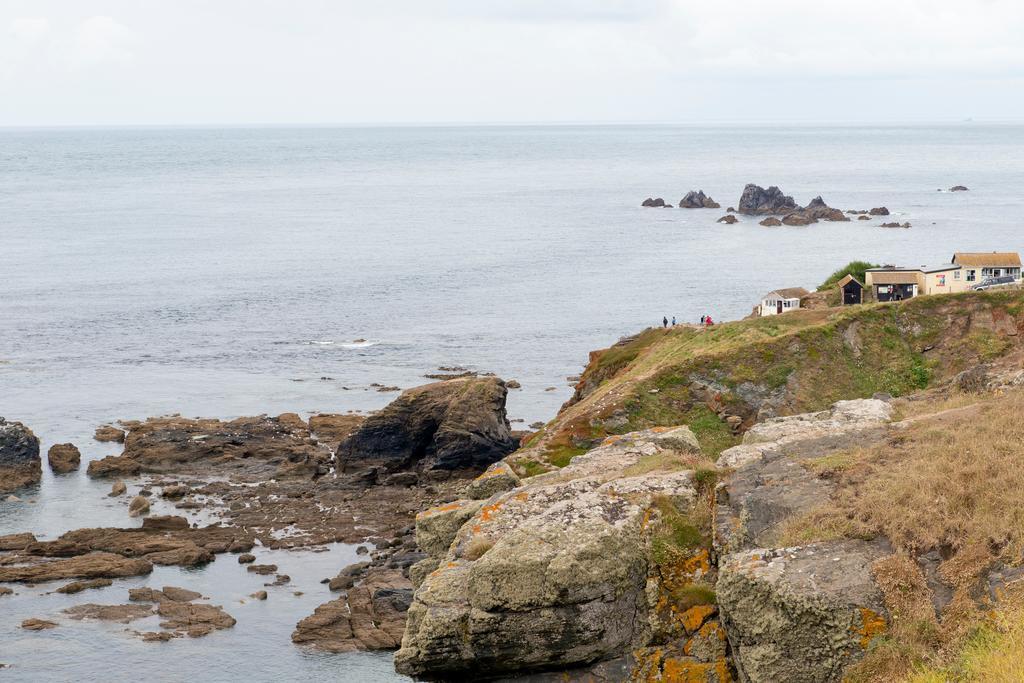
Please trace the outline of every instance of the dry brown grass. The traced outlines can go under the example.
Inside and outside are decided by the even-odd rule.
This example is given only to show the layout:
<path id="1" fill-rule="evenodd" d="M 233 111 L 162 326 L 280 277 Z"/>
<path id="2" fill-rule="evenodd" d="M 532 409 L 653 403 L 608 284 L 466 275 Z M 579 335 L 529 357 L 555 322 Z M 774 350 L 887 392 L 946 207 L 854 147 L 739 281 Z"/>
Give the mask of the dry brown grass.
<path id="1" fill-rule="evenodd" d="M 949 410 L 955 410 L 990 400 L 991 397 L 974 394 L 942 390 L 943 391 L 925 392 L 908 399 L 899 399 L 895 404 L 895 419 L 899 420 L 915 418 L 931 415 Z"/>
<path id="2" fill-rule="evenodd" d="M 489 538 L 483 537 L 476 537 L 470 541 L 462 555 L 466 560 L 474 561 L 480 558 L 494 546 L 495 542 Z"/>
<path id="3" fill-rule="evenodd" d="M 997 560 L 1016 565 L 1024 553 L 1024 392 L 1012 391 L 996 397 L 974 398 L 975 405 L 957 398 L 931 404 L 939 413 L 929 418 L 921 414 L 900 431 L 889 434 L 887 441 L 808 463 L 809 468 L 836 481 L 836 489 L 831 502 L 789 521 L 783 529 L 784 540 L 796 543 L 830 538 L 884 535 L 893 543 L 898 555 L 874 568 L 894 618 L 892 635 L 871 651 L 851 678 L 855 680 L 892 680 L 909 674 L 913 667 L 931 666 L 934 672 L 943 668 L 986 617 L 969 594 L 984 570 Z M 943 610 L 941 624 L 934 619 L 920 572 L 910 558 L 931 549 L 939 549 L 949 558 L 939 568 L 939 576 L 954 589 L 954 601 Z"/>

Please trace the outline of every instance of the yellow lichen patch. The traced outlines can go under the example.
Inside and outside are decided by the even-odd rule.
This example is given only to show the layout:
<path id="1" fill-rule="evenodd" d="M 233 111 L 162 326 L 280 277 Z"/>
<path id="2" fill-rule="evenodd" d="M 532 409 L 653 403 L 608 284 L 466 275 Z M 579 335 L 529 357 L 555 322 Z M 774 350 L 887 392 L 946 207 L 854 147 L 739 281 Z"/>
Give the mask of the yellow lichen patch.
<path id="1" fill-rule="evenodd" d="M 498 511 L 503 506 L 503 502 L 500 500 L 492 504 L 483 506 L 480 511 L 480 520 L 484 522 L 490 521 L 494 513 Z"/>
<path id="2" fill-rule="evenodd" d="M 708 618 L 717 612 L 717 608 L 713 605 L 697 605 L 688 609 L 681 615 L 680 619 L 683 626 L 687 633 L 693 633 L 699 630 Z"/>
<path id="3" fill-rule="evenodd" d="M 665 433 L 675 428 L 675 427 L 660 426 L 656 426 L 651 429 L 652 432 L 657 433 Z"/>
<path id="4" fill-rule="evenodd" d="M 874 638 L 883 634 L 887 631 L 886 619 L 871 609 L 859 607 L 861 626 L 853 628 L 860 637 L 860 647 L 865 650 Z"/>
<path id="5" fill-rule="evenodd" d="M 600 445 L 605 446 L 611 445 L 616 443 L 622 439 L 622 435 L 610 435 L 603 440 Z"/>

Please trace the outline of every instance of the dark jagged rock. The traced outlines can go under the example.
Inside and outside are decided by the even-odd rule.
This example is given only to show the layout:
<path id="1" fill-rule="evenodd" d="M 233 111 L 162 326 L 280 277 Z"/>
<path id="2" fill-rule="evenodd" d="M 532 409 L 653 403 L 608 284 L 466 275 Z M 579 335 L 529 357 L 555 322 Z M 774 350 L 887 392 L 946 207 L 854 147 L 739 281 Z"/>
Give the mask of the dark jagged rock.
<path id="1" fill-rule="evenodd" d="M 738 212 L 746 215 L 783 214 L 800 209 L 791 196 L 784 195 L 776 185 L 765 189 L 755 184 L 747 184 L 744 189 L 738 205 Z"/>
<path id="2" fill-rule="evenodd" d="M 481 470 L 514 450 L 516 446 L 506 414 L 505 405 L 507 390 L 503 381 L 493 377 L 472 377 L 434 383 L 406 391 L 384 409 L 366 420 L 337 450 L 338 464 L 348 471 L 379 464 L 390 470 L 417 468 L 425 470 Z"/>
<path id="3" fill-rule="evenodd" d="M 912 225 L 908 222 L 904 222 L 902 225 L 898 222 L 889 222 L 885 223 L 881 223 L 880 227 L 887 228 L 910 228 Z"/>
<path id="4" fill-rule="evenodd" d="M 957 192 L 968 191 L 969 188 L 965 187 L 967 186 L 960 185 L 955 185 L 948 190 L 951 192 Z"/>
<path id="5" fill-rule="evenodd" d="M 831 207 L 826 204 L 820 195 L 811 201 L 802 211 L 806 214 L 818 219 L 838 222 L 849 221 L 850 219 L 844 215 L 842 211 Z"/>
<path id="6" fill-rule="evenodd" d="M 47 454 L 48 463 L 51 469 L 55 473 L 60 474 L 72 472 L 79 468 L 81 456 L 79 449 L 69 442 L 64 444 L 56 444 L 50 447 Z"/>
<path id="7" fill-rule="evenodd" d="M 726 215 L 721 217 L 716 222 L 728 224 L 734 224 L 738 222 L 738 220 L 735 216 L 731 214 Z"/>
<path id="8" fill-rule="evenodd" d="M 886 216 L 890 213 L 887 207 L 881 206 L 883 207 L 877 207 L 870 209 L 869 214 L 875 216 Z"/>
<path id="9" fill-rule="evenodd" d="M 648 198 L 643 201 L 641 206 L 646 207 L 665 207 L 670 205 L 666 204 L 663 198 Z"/>
<path id="10" fill-rule="evenodd" d="M 41 477 L 41 463 L 39 451 L 39 441 L 29 428 L 19 422 L 9 422 L 0 416 L 0 492 L 6 492 L 25 486 L 38 483 Z"/>
<path id="11" fill-rule="evenodd" d="M 714 201 L 711 197 L 706 195 L 702 190 L 698 191 L 690 190 L 679 203 L 679 208 L 720 208 L 720 204 Z"/>

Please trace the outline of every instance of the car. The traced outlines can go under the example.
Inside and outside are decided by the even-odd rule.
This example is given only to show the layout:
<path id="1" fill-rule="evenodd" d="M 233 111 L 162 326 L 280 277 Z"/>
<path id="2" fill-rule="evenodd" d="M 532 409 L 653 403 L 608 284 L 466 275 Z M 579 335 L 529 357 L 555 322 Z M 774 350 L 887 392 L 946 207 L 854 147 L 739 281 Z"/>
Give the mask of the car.
<path id="1" fill-rule="evenodd" d="M 986 290 L 995 287 L 1007 286 L 1016 283 L 1016 279 L 1012 276 L 1000 276 L 996 277 L 988 277 L 972 287 L 973 290 Z"/>

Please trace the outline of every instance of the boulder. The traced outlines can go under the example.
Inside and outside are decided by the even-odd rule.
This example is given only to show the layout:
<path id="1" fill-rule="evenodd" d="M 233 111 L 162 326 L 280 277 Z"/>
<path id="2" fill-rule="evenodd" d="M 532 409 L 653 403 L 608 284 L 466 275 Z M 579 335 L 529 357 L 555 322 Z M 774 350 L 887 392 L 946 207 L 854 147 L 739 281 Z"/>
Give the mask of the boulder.
<path id="1" fill-rule="evenodd" d="M 129 504 L 128 511 L 129 516 L 136 517 L 144 515 L 148 513 L 150 509 L 150 501 L 144 496 L 139 495 L 132 499 Z"/>
<path id="2" fill-rule="evenodd" d="M 70 443 L 56 444 L 50 447 L 47 454 L 48 463 L 52 471 L 56 474 L 68 473 L 77 470 L 80 464 L 81 455 L 77 447 Z"/>
<path id="3" fill-rule="evenodd" d="M 116 480 L 112 486 L 111 490 L 108 494 L 109 497 L 117 497 L 124 494 L 127 490 L 127 486 L 123 480 Z"/>
<path id="4" fill-rule="evenodd" d="M 841 681 L 845 668 L 860 659 L 873 640 L 887 632 L 887 616 L 882 593 L 872 578 L 871 565 L 892 552 L 886 543 L 857 540 L 841 540 L 783 549 L 755 549 L 725 556 L 720 563 L 716 594 L 721 615 L 732 649 L 733 660 L 742 681 Z"/>
<path id="5" fill-rule="evenodd" d="M 863 215 L 858 215 L 858 220 L 863 221 L 871 220 L 870 216 L 861 214 Z"/>
<path id="6" fill-rule="evenodd" d="M 889 210 L 883 206 L 881 207 L 875 207 L 869 210 L 868 214 L 874 216 L 886 216 L 890 214 Z"/>
<path id="7" fill-rule="evenodd" d="M 776 185 L 765 189 L 755 184 L 746 184 L 738 204 L 738 212 L 742 214 L 753 215 L 774 214 L 779 215 L 788 213 L 799 208 L 791 196 L 784 195 Z"/>
<path id="8" fill-rule="evenodd" d="M 671 206 L 666 204 L 663 198 L 651 198 L 649 197 L 642 202 L 641 206 L 646 207 L 662 207 Z"/>
<path id="9" fill-rule="evenodd" d="M 730 224 L 734 224 L 738 223 L 738 219 L 732 214 L 728 214 L 719 218 L 716 222 L 721 223 Z"/>
<path id="10" fill-rule="evenodd" d="M 955 192 L 968 191 L 968 187 L 961 185 L 955 185 L 948 190 L 951 192 Z"/>
<path id="11" fill-rule="evenodd" d="M 434 383 L 408 390 L 382 410 L 368 418 L 338 449 L 336 459 L 344 470 L 362 469 L 370 465 L 382 466 L 389 470 L 410 469 L 449 471 L 480 471 L 514 450 L 517 445 L 512 435 L 505 408 L 507 389 L 502 381 L 493 377 L 467 377 Z"/>
<path id="12" fill-rule="evenodd" d="M 123 477 L 129 477 L 137 475 L 141 472 L 142 468 L 141 464 L 134 460 L 120 456 L 107 456 L 100 459 L 91 461 L 87 468 L 87 475 L 92 478 Z"/>
<path id="13" fill-rule="evenodd" d="M 775 217 L 767 217 L 759 222 L 760 225 L 768 227 L 776 227 L 782 225 L 782 221 Z"/>
<path id="14" fill-rule="evenodd" d="M 7 492 L 26 486 L 38 483 L 42 473 L 39 445 L 39 440 L 28 427 L 19 422 L 9 422 L 0 416 L 0 492 Z"/>
<path id="15" fill-rule="evenodd" d="M 679 203 L 679 208 L 720 208 L 720 204 L 716 202 L 710 197 L 705 194 L 702 190 L 698 191 L 690 190 Z"/>
<path id="16" fill-rule="evenodd" d="M 494 677 L 536 670 L 565 669 L 626 656 L 651 641 L 649 546 L 645 531 L 652 518 L 651 501 L 660 496 L 687 507 L 697 500 L 695 474 L 685 467 L 686 458 L 696 458 L 697 441 L 687 427 L 673 429 L 659 428 L 608 438 L 602 445 L 572 459 L 566 467 L 522 480 L 522 485 L 483 501 L 460 501 L 426 516 L 447 515 L 444 532 L 425 538 L 434 562 L 414 565 L 416 589 L 401 647 L 395 657 L 396 670 L 407 675 L 435 679 L 459 679 L 483 670 Z M 467 518 L 449 542 L 450 530 L 458 524 L 456 517 Z"/>

